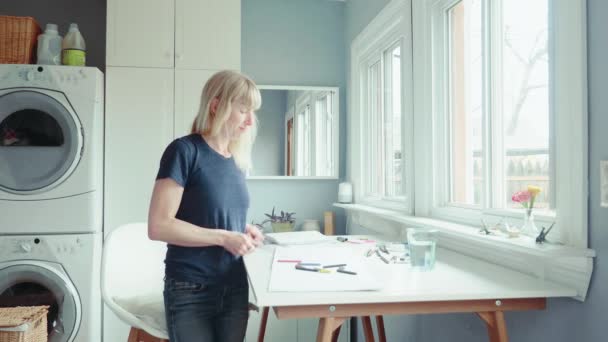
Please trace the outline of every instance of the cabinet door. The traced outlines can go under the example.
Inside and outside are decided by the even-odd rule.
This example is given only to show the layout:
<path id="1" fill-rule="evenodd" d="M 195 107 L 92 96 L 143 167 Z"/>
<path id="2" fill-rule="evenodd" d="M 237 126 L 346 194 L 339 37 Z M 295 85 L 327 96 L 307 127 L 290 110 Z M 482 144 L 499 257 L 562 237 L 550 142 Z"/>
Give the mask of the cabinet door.
<path id="1" fill-rule="evenodd" d="M 201 95 L 204 85 L 207 81 L 216 71 L 206 70 L 189 70 L 175 69 L 175 129 L 174 136 L 177 138 L 191 133 L 192 124 L 194 119 L 198 113 Z"/>
<path id="2" fill-rule="evenodd" d="M 175 35 L 176 59 L 175 64 L 177 68 L 218 70 L 227 69 L 240 70 L 241 22 L 241 0 L 176 0 L 176 28 Z"/>
<path id="3" fill-rule="evenodd" d="M 106 67 L 106 114 L 105 137 L 105 202 L 104 208 L 105 230 L 106 235 L 119 225 L 132 222 L 146 221 L 151 194 L 162 153 L 173 137 L 173 70 L 156 68 L 128 68 Z"/>
<path id="4" fill-rule="evenodd" d="M 174 67 L 174 22 L 175 0 L 107 0 L 107 31 L 106 62 L 107 66 L 170 67 Z"/>

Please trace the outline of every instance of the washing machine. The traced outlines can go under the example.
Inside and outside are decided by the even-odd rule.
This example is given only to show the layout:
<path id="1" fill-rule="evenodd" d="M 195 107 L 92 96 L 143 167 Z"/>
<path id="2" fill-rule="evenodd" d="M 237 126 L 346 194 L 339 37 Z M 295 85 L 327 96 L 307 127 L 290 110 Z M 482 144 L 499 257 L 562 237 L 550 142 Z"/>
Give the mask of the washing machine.
<path id="1" fill-rule="evenodd" d="M 102 233 L 95 233 L 60 235 L 8 235 L 0 236 L 0 307 L 49 305 L 47 329 L 49 333 L 49 342 L 101 342 L 101 325 L 100 264 L 102 248 Z"/>
<path id="2" fill-rule="evenodd" d="M 0 218 L 0 235 L 21 234 L 64 234 L 102 231 L 103 187 L 103 141 L 104 125 L 103 110 L 104 106 L 103 75 L 97 68 L 84 67 L 34 65 L 0 65 Z"/>

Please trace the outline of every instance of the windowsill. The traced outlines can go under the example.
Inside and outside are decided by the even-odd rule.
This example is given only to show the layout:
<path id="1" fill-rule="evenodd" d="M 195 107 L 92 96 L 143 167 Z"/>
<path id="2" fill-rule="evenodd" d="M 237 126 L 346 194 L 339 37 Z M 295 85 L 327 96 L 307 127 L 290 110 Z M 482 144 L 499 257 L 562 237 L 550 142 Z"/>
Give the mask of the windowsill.
<path id="1" fill-rule="evenodd" d="M 439 245 L 444 248 L 483 259 L 507 267 L 576 288 L 578 294 L 576 298 L 584 301 L 588 287 L 593 267 L 594 250 L 585 248 L 578 248 L 549 243 L 537 244 L 533 238 L 525 236 L 510 238 L 499 235 L 483 235 L 478 233 L 479 228 L 436 219 L 406 215 L 392 210 L 379 208 L 358 204 L 333 203 L 335 207 L 343 208 L 352 214 L 378 218 L 402 224 L 404 229 L 408 226 L 421 226 L 434 228 L 440 232 L 439 239 Z M 372 227 L 366 227 L 381 233 L 391 233 L 379 225 Z"/>

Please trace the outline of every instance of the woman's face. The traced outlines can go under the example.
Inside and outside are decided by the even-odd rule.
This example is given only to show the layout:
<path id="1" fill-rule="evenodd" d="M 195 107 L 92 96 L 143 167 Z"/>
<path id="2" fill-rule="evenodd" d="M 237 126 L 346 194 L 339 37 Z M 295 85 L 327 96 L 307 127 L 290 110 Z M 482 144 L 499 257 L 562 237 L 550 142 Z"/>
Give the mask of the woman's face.
<path id="1" fill-rule="evenodd" d="M 238 139 L 253 123 L 255 113 L 252 109 L 241 103 L 236 102 L 232 104 L 232 109 L 229 118 L 227 122 L 227 127 L 230 131 L 230 135 L 231 139 Z"/>

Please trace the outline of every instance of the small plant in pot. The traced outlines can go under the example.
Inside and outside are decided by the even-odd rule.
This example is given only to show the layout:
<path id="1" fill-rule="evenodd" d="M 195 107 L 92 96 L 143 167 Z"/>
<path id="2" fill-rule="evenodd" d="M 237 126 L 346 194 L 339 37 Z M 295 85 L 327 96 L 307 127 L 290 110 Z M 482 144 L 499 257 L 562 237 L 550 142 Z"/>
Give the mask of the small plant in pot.
<path id="1" fill-rule="evenodd" d="M 269 218 L 262 222 L 262 224 L 269 222 L 271 223 L 272 231 L 275 232 L 288 232 L 293 231 L 294 226 L 295 222 L 295 212 L 288 212 L 280 211 L 280 215 L 275 215 L 275 209 L 273 206 L 273 210 L 270 214 L 266 213 L 265 215 Z"/>

